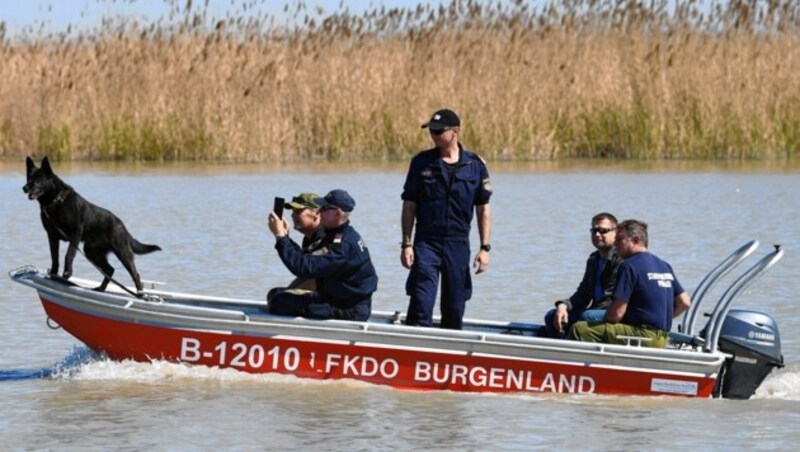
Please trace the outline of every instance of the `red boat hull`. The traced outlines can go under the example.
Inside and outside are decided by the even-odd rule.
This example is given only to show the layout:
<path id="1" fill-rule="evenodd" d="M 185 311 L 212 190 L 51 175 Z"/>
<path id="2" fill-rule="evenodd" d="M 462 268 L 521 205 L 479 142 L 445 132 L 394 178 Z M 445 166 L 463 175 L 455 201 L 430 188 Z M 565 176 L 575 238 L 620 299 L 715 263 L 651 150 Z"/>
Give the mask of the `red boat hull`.
<path id="1" fill-rule="evenodd" d="M 119 319 L 90 312 L 81 312 L 42 298 L 44 308 L 50 318 L 92 349 L 103 353 L 115 360 L 131 359 L 142 362 L 161 360 L 233 369 L 253 373 L 277 373 L 317 379 L 339 379 L 346 378 L 399 388 L 422 390 L 446 390 L 470 392 L 510 392 L 536 394 L 549 393 L 629 395 L 672 395 L 698 397 L 711 397 L 717 374 L 663 371 L 627 366 L 599 365 L 582 362 L 556 361 L 429 348 L 395 346 L 357 341 L 334 341 L 295 336 L 263 335 L 185 328 Z"/>

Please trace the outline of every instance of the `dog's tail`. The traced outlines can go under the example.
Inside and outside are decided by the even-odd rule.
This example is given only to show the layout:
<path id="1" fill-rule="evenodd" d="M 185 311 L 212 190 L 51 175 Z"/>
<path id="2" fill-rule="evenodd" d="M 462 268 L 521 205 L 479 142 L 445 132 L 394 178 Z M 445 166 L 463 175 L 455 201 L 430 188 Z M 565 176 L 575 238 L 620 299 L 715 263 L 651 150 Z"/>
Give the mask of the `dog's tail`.
<path id="1" fill-rule="evenodd" d="M 148 244 L 144 244 L 140 242 L 134 238 L 131 238 L 131 248 L 135 254 L 145 254 L 153 252 L 163 250 L 159 246 L 155 245 Z"/>

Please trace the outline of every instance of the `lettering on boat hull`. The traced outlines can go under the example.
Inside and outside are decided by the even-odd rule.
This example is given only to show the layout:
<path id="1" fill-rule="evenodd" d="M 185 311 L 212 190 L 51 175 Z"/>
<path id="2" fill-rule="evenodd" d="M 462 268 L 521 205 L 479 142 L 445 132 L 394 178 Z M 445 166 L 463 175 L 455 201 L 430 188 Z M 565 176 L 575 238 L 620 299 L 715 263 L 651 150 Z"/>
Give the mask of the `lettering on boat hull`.
<path id="1" fill-rule="evenodd" d="M 584 375 L 485 365 L 438 362 L 434 360 L 418 359 L 401 361 L 391 357 L 380 357 L 321 351 L 303 352 L 298 347 L 276 345 L 269 347 L 254 343 L 223 341 L 207 346 L 198 338 L 182 337 L 179 361 L 242 369 L 247 371 L 288 373 L 319 378 L 350 378 L 386 384 L 427 388 L 439 388 L 459 390 L 548 393 L 589 394 L 595 393 L 596 383 L 592 377 Z"/>
<path id="2" fill-rule="evenodd" d="M 540 379 L 533 371 L 492 367 L 488 368 L 480 366 L 468 366 L 460 364 L 443 364 L 417 361 L 415 367 L 414 380 L 420 382 L 428 382 L 432 381 L 438 384 L 460 385 L 478 388 L 498 389 L 516 391 L 571 393 L 590 394 L 595 392 L 595 381 L 590 377 L 586 376 L 559 374 L 548 372 Z"/>

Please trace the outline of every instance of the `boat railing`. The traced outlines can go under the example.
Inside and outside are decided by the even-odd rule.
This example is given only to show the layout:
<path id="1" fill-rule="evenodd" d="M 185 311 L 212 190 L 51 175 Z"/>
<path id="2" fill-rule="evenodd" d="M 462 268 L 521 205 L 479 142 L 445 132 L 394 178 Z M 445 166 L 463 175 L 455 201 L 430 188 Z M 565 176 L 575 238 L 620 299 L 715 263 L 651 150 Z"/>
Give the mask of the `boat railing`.
<path id="1" fill-rule="evenodd" d="M 680 332 L 689 336 L 695 335 L 695 327 L 700 306 L 705 296 L 711 288 L 717 284 L 722 278 L 754 252 L 758 248 L 759 244 L 758 240 L 752 240 L 739 248 L 722 261 L 703 278 L 692 295 L 692 304 L 684 315 L 680 330 Z"/>
<path id="2" fill-rule="evenodd" d="M 705 327 L 706 337 L 705 351 L 716 351 L 723 322 L 729 311 L 732 303 L 739 295 L 757 279 L 776 264 L 783 256 L 784 252 L 780 245 L 775 245 L 775 250 L 764 257 L 733 282 L 723 294 L 720 298 Z"/>

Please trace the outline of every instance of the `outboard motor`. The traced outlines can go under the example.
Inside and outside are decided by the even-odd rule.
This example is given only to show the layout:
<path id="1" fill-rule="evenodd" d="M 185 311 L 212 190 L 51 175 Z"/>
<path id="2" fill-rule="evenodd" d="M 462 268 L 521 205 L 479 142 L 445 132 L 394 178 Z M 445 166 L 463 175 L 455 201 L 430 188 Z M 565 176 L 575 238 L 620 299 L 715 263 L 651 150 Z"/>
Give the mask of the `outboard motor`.
<path id="1" fill-rule="evenodd" d="M 749 399 L 761 383 L 775 367 L 783 367 L 784 363 L 780 345 L 780 338 L 776 322 L 768 314 L 756 311 L 740 309 L 731 309 L 723 322 L 718 343 L 719 350 L 734 356 L 725 361 L 714 389 L 714 396 L 735 399 Z"/>

